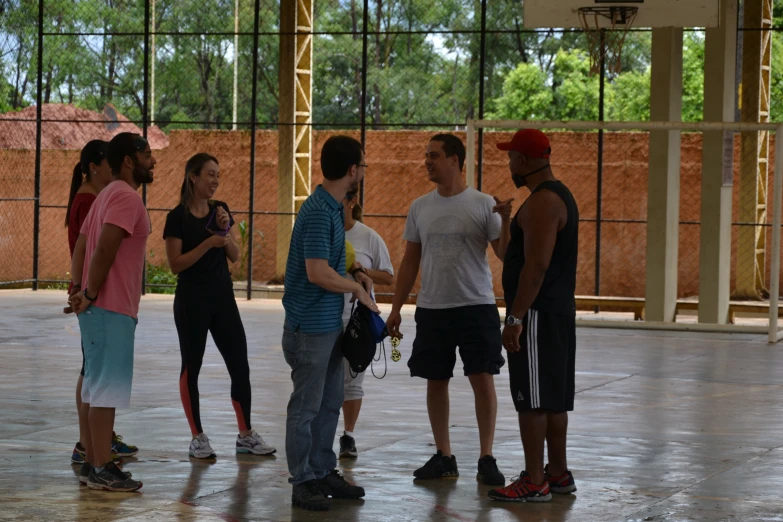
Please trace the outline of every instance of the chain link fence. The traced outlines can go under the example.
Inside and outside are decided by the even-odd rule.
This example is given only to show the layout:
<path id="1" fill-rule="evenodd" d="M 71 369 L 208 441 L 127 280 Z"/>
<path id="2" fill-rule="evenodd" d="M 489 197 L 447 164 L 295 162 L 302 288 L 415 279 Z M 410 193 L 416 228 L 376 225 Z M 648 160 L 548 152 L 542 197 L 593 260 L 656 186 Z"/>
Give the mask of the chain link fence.
<path id="1" fill-rule="evenodd" d="M 167 268 L 162 232 L 167 212 L 178 204 L 185 163 L 196 152 L 209 152 L 221 161 L 221 186 L 216 197 L 227 202 L 240 226 L 243 255 L 231 270 L 238 283 L 252 282 L 256 297 L 280 290 L 277 259 L 278 203 L 278 138 L 279 118 L 280 0 L 14 0 L 0 3 L 0 153 L 1 287 L 63 285 L 69 278 L 69 255 L 64 220 L 71 174 L 82 146 L 92 138 L 108 139 L 120 131 L 136 131 L 149 137 L 156 158 L 155 181 L 143 192 L 154 230 L 148 244 L 147 290 L 171 292 L 176 281 Z M 450 3 L 433 0 L 319 0 L 314 2 L 312 105 L 312 187 L 320 181 L 319 152 L 323 141 L 335 133 L 347 133 L 364 142 L 369 165 L 361 196 L 367 224 L 381 233 L 397 267 L 404 251 L 402 234 L 408 207 L 413 200 L 433 189 L 422 166 L 428 139 L 437 132 L 453 132 L 462 137 L 467 119 L 649 120 L 650 31 L 638 30 L 628 34 L 621 73 L 603 79 L 590 75 L 585 36 L 579 31 L 523 29 L 521 9 L 517 1 L 458 0 Z M 553 132 L 554 171 L 573 189 L 581 210 L 578 294 L 644 297 L 645 290 L 646 207 L 648 134 L 638 133 Z M 684 133 L 682 140 L 679 297 L 698 295 L 701 135 Z M 740 260 L 750 237 L 759 245 L 768 232 L 759 227 L 760 217 L 747 225 L 748 195 L 735 184 L 732 288 L 759 287 L 754 278 L 768 276 L 766 267 Z M 485 132 L 480 135 L 478 185 L 484 191 L 502 198 L 512 192 L 505 156 L 494 148 L 508 133 Z M 683 120 L 699 119 L 703 84 L 703 33 L 688 31 L 685 36 Z M 490 255 L 498 296 L 501 264 Z M 740 139 L 736 139 L 735 169 L 739 162 Z M 773 78 L 773 94 L 783 84 Z"/>

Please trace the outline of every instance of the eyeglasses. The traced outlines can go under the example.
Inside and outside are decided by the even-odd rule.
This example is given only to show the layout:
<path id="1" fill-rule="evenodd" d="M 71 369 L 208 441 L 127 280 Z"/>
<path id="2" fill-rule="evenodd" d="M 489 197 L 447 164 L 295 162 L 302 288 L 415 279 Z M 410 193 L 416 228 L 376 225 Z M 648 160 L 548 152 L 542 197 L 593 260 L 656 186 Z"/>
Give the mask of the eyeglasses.
<path id="1" fill-rule="evenodd" d="M 356 166 L 360 167 L 364 167 L 366 168 L 369 166 L 366 164 L 357 164 Z"/>

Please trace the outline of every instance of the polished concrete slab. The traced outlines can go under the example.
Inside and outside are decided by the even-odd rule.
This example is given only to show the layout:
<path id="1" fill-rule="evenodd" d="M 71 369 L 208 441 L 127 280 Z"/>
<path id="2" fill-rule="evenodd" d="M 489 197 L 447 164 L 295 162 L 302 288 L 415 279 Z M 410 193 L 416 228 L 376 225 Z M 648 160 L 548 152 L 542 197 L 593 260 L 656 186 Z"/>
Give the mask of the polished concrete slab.
<path id="1" fill-rule="evenodd" d="M 139 494 L 98 493 L 81 487 L 68 457 L 78 435 L 73 392 L 81 359 L 76 319 L 62 314 L 62 292 L 1 291 L 0 304 L 0 520 L 205 521 L 247 520 L 466 521 L 578 521 L 783 520 L 783 385 L 783 346 L 768 345 L 763 335 L 698 334 L 591 329 L 578 330 L 576 411 L 570 416 L 570 463 L 579 489 L 575 495 L 556 496 L 550 504 L 500 504 L 487 499 L 488 488 L 475 482 L 478 441 L 469 383 L 461 376 L 452 382 L 452 445 L 462 473 L 460 479 L 421 484 L 412 481 L 412 472 L 434 452 L 425 406 L 425 382 L 409 378 L 406 365 L 413 333 L 412 309 L 404 317 L 403 361 L 388 364 L 388 374 L 382 381 L 367 376 L 365 400 L 357 431 L 360 458 L 339 463 L 348 478 L 367 488 L 364 502 L 335 501 L 329 515 L 304 512 L 291 506 L 284 446 L 285 405 L 292 386 L 280 346 L 283 316 L 279 301 L 239 302 L 248 337 L 253 391 L 253 426 L 280 451 L 275 458 L 239 456 L 232 451 L 237 429 L 229 398 L 230 382 L 221 358 L 210 341 L 200 380 L 202 422 L 219 457 L 215 464 L 188 460 L 189 428 L 180 406 L 177 383 L 180 361 L 170 296 L 145 296 L 138 328 L 132 408 L 117 412 L 116 430 L 141 447 L 141 453 L 125 466 L 145 483 Z M 510 478 L 523 467 L 523 455 L 505 369 L 497 380 L 499 407 L 495 453 L 502 471 Z"/>

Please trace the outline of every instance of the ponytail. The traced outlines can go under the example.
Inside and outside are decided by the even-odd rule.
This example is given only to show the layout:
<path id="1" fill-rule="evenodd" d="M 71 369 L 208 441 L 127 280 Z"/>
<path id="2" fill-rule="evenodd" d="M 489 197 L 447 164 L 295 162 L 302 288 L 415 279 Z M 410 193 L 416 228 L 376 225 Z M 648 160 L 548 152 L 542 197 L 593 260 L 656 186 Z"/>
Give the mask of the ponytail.
<path id="1" fill-rule="evenodd" d="M 65 227 L 69 226 L 70 215 L 73 201 L 77 193 L 83 182 L 83 175 L 80 163 L 77 163 L 73 170 L 71 186 L 67 207 L 65 221 Z M 87 180 L 89 182 L 89 174 Z"/>

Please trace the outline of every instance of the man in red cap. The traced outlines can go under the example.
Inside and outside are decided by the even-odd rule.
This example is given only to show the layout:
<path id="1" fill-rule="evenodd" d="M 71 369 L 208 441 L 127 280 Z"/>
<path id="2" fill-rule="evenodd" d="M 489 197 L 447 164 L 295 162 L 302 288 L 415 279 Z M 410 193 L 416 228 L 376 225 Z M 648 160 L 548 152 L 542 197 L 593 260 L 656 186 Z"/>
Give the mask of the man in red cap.
<path id="1" fill-rule="evenodd" d="M 573 410 L 575 387 L 575 291 L 578 245 L 578 207 L 569 189 L 554 177 L 549 162 L 551 149 L 548 137 L 538 130 L 525 129 L 517 132 L 510 142 L 498 144 L 498 149 L 507 151 L 512 179 L 517 188 L 526 187 L 531 193 L 511 222 L 510 240 L 505 254 L 502 280 L 507 311 L 502 339 L 508 354 L 511 393 L 518 414 L 526 468 L 511 485 L 488 492 L 490 497 L 497 500 L 542 502 L 551 500 L 551 493 L 570 493 L 577 490 L 566 460 L 567 412 Z M 544 465 L 544 442 L 548 448 L 548 466 Z"/>

